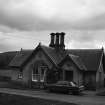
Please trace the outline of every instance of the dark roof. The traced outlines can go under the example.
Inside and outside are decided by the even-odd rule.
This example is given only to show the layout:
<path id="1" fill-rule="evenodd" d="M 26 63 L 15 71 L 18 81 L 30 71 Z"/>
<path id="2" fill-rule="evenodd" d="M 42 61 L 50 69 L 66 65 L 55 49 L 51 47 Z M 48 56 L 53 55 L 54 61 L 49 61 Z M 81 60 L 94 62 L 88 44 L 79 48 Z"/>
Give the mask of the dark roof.
<path id="1" fill-rule="evenodd" d="M 9 66 L 15 67 L 19 67 L 23 65 L 22 64 L 26 62 L 26 60 L 30 60 L 29 59 L 33 53 L 35 53 L 38 49 L 42 49 L 48 58 L 57 66 L 64 57 L 65 55 L 64 51 L 65 52 L 64 50 L 63 52 L 59 50 L 56 50 L 53 48 L 42 45 L 38 45 L 35 50 L 24 50 L 17 52 L 17 54 L 16 55 L 10 63 Z"/>
<path id="2" fill-rule="evenodd" d="M 74 55 L 70 54 L 67 54 L 59 64 L 59 66 L 62 66 L 63 65 L 65 61 L 70 60 L 72 60 L 73 63 L 76 64 L 77 67 L 81 70 L 87 70 L 87 69 L 83 63 L 79 56 Z"/>
<path id="3" fill-rule="evenodd" d="M 41 46 L 41 47 L 48 56 L 55 64 L 56 65 L 58 65 L 65 56 L 66 52 L 65 51 L 57 50 L 53 48 L 45 46 Z"/>
<path id="4" fill-rule="evenodd" d="M 64 59 L 66 55 L 69 55 L 72 59 L 77 65 L 79 68 L 83 69 L 87 70 L 85 69 L 92 71 L 96 71 L 98 68 L 100 63 L 101 57 L 103 53 L 103 50 L 101 49 L 74 49 L 62 51 L 58 50 L 56 50 L 53 48 L 48 47 L 44 46 L 42 46 L 42 47 L 47 54 L 52 60 L 53 61 L 54 61 L 57 66 L 63 59 Z"/>
<path id="5" fill-rule="evenodd" d="M 10 67 L 8 65 L 14 57 L 15 56 L 17 52 L 15 51 L 11 52 L 8 52 L 0 53 L 0 69 L 9 69 Z"/>
<path id="6" fill-rule="evenodd" d="M 98 69 L 102 53 L 103 53 L 103 50 L 101 49 L 79 49 L 63 50 L 59 50 L 49 47 L 41 45 L 38 45 L 35 50 L 24 50 L 17 52 L 16 56 L 13 59 L 10 63 L 9 66 L 15 67 L 19 67 L 22 66 L 23 63 L 27 61 L 29 61 L 29 57 L 31 60 L 31 58 L 35 53 L 38 49 L 42 49 L 46 55 L 56 66 L 64 59 L 66 55 L 69 55 L 72 59 L 77 65 L 78 67 L 82 69 L 84 68 L 91 71 L 96 71 Z M 71 55 L 75 55 L 76 56 L 71 56 Z"/>
<path id="7" fill-rule="evenodd" d="M 19 67 L 26 61 L 33 51 L 34 50 L 21 50 L 23 51 L 18 51 L 13 59 L 10 63 L 9 66 L 15 67 Z"/>
<path id="8" fill-rule="evenodd" d="M 86 66 L 87 70 L 94 71 L 96 71 L 98 69 L 100 62 L 103 51 L 102 49 L 70 49 L 72 50 L 68 50 L 66 51 L 70 54 L 76 55 L 80 57 L 84 65 Z"/>
<path id="9" fill-rule="evenodd" d="M 87 69 L 83 63 L 80 57 L 75 55 L 69 54 L 69 56 L 74 62 L 78 67 L 79 68 L 81 69 L 79 70 L 87 70 Z"/>

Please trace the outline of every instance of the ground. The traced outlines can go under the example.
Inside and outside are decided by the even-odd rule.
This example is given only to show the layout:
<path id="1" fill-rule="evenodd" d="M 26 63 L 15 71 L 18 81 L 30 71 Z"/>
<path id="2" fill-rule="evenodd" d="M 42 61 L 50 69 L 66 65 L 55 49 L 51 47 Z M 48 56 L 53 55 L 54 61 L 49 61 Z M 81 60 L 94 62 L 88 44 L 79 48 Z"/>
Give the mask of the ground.
<path id="1" fill-rule="evenodd" d="M 46 92 L 42 90 L 38 91 L 40 90 L 35 91 L 37 90 L 26 90 L 12 89 L 4 88 L 0 88 L 0 93 L 5 93 L 19 95 L 31 97 L 36 98 L 51 100 L 62 101 L 72 103 L 83 105 L 105 105 L 105 97 L 103 96 L 97 96 L 94 91 L 86 91 L 85 90 L 84 95 L 75 96 L 75 95 L 60 94 L 50 93 Z"/>
<path id="2" fill-rule="evenodd" d="M 0 105 L 78 105 L 76 104 L 70 103 L 58 101 L 50 100 L 42 99 L 38 98 L 34 98 L 25 96 L 14 95 L 2 93 L 0 95 Z"/>

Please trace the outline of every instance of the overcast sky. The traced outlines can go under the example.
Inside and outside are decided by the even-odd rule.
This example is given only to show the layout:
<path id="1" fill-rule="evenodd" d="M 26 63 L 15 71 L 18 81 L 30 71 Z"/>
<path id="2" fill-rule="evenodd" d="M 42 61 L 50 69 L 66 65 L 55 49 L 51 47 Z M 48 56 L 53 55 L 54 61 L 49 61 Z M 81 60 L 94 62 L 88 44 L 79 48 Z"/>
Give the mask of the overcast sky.
<path id="1" fill-rule="evenodd" d="M 66 48 L 101 48 L 103 45 L 105 48 L 105 0 L 0 0 L 0 52 L 7 51 L 16 50 L 20 50 L 20 48 L 27 49 L 31 49 L 35 48 L 38 44 L 40 42 L 45 45 L 49 45 L 50 36 L 48 35 L 52 32 L 61 32 L 63 31 L 67 33 L 65 37 L 65 40 Z"/>

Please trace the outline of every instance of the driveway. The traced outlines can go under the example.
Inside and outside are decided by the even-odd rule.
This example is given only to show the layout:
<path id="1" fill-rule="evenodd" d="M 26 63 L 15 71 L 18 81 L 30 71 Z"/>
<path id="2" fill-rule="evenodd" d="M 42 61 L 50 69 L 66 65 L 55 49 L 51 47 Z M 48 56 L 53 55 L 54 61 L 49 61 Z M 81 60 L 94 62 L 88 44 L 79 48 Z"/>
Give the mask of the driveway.
<path id="1" fill-rule="evenodd" d="M 0 93 L 6 93 L 20 95 L 32 97 L 39 98 L 48 99 L 55 100 L 64 101 L 72 103 L 76 103 L 82 105 L 105 105 L 105 97 L 103 96 L 97 96 L 96 97 L 95 92 L 89 91 L 85 91 L 84 94 L 86 95 L 77 96 L 73 95 L 59 94 L 52 93 L 48 93 L 42 90 L 38 91 L 32 90 L 26 90 L 12 89 L 4 88 L 0 88 Z"/>

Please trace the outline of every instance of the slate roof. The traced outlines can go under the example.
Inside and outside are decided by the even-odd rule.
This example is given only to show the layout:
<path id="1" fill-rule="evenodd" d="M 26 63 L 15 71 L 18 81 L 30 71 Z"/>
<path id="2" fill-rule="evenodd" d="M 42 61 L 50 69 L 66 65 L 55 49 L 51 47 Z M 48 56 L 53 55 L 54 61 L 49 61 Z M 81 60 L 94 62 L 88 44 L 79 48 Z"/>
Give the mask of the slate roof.
<path id="1" fill-rule="evenodd" d="M 32 54 L 36 52 L 36 50 L 41 49 L 42 49 L 49 59 L 56 65 L 58 65 L 68 54 L 72 59 L 75 63 L 76 63 L 78 67 L 82 69 L 84 68 L 91 71 L 96 71 L 98 69 L 100 61 L 101 56 L 103 52 L 103 50 L 101 49 L 76 49 L 66 50 L 60 51 L 62 50 L 56 50 L 53 48 L 41 45 L 40 46 L 36 46 L 38 47 L 34 50 L 24 50 L 19 52 L 18 51 L 16 55 L 10 63 L 9 66 L 15 67 L 19 67 L 23 65 L 22 64 L 32 56 Z M 72 56 L 73 55 L 75 56 Z"/>
<path id="2" fill-rule="evenodd" d="M 85 66 L 79 56 L 74 55 L 70 54 L 67 54 L 61 61 L 59 64 L 59 66 L 62 66 L 66 60 L 72 60 L 73 63 L 76 64 L 77 67 L 81 70 L 87 70 Z"/>
<path id="3" fill-rule="evenodd" d="M 64 57 L 65 57 L 66 53 L 65 51 L 57 50 L 56 50 L 53 48 L 45 46 L 41 46 L 44 51 L 48 56 L 49 58 L 50 56 L 51 60 L 56 64 L 54 65 L 58 65 Z"/>
<path id="4" fill-rule="evenodd" d="M 96 71 L 98 69 L 101 58 L 103 51 L 102 49 L 74 49 L 66 50 L 62 52 L 58 50 L 59 51 L 54 50 L 54 48 L 46 47 L 47 46 L 42 46 L 42 47 L 44 50 L 55 63 L 58 64 L 64 59 L 66 55 L 69 55 L 72 59 L 78 66 L 78 67 L 82 69 L 84 68 L 85 70 L 87 69 L 89 71 Z"/>
<path id="5" fill-rule="evenodd" d="M 102 49 L 70 49 L 72 50 L 68 50 L 66 51 L 70 54 L 73 54 L 79 56 L 86 67 L 89 72 L 89 70 L 92 71 L 96 71 L 98 69 L 100 62 L 103 51 Z"/>
<path id="6" fill-rule="evenodd" d="M 18 67 L 23 66 L 21 65 L 27 61 L 25 60 L 29 60 L 29 59 L 34 52 L 35 54 L 35 51 L 39 50 L 37 49 L 42 49 L 48 58 L 57 66 L 60 62 L 65 56 L 65 52 L 64 51 L 62 52 L 58 50 L 56 50 L 53 48 L 42 45 L 41 46 L 37 46 L 35 50 L 24 50 L 17 52 L 17 54 L 16 55 L 10 63 L 9 66 L 14 67 Z"/>
<path id="7" fill-rule="evenodd" d="M 11 61 L 14 57 L 16 55 L 17 51 L 14 51 L 10 52 L 0 53 L 0 69 L 6 70 L 4 69 L 10 69 L 10 67 L 8 66 Z"/>
<path id="8" fill-rule="evenodd" d="M 71 58 L 78 67 L 79 68 L 81 69 L 79 70 L 87 70 L 87 69 L 83 63 L 80 57 L 75 55 L 69 54 L 68 56 Z"/>
<path id="9" fill-rule="evenodd" d="M 70 57 L 79 68 L 79 69 L 84 70 L 86 70 L 86 68 L 79 57 L 71 54 L 69 54 L 64 50 L 57 50 L 53 48 L 45 46 L 40 46 L 47 55 L 53 62 L 56 66 L 61 62 L 63 62 L 61 61 L 67 57 Z"/>
<path id="10" fill-rule="evenodd" d="M 21 67 L 23 63 L 27 60 L 30 55 L 32 54 L 33 50 L 21 50 L 23 51 L 18 51 L 15 56 L 10 63 L 9 66 L 14 67 Z"/>

